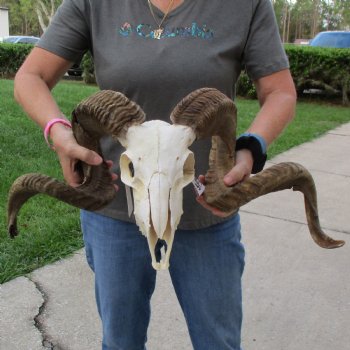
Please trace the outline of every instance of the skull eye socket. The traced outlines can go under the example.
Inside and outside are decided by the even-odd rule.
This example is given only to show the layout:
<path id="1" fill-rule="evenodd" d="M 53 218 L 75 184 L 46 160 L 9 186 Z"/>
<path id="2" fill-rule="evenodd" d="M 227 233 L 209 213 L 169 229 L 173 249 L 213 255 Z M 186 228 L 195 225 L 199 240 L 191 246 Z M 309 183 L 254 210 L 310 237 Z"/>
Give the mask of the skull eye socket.
<path id="1" fill-rule="evenodd" d="M 133 163 L 129 157 L 124 153 L 121 156 L 120 161 L 121 175 L 121 179 L 126 185 L 131 186 L 132 183 L 134 179 L 135 172 Z"/>
<path id="2" fill-rule="evenodd" d="M 130 161 L 128 166 L 130 174 L 129 172 L 129 175 L 133 178 L 135 173 L 133 163 Z"/>

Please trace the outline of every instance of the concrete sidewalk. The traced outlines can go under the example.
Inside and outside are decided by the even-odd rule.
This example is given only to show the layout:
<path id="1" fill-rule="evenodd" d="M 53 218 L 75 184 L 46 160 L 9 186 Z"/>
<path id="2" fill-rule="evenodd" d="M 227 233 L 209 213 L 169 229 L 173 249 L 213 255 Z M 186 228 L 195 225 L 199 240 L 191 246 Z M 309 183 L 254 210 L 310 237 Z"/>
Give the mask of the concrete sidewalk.
<path id="1" fill-rule="evenodd" d="M 285 161 L 299 162 L 308 168 L 314 177 L 318 194 L 319 213 L 322 228 L 334 238 L 348 241 L 344 247 L 333 250 L 322 249 L 313 242 L 307 228 L 304 210 L 303 197 L 299 192 L 285 191 L 259 198 L 241 209 L 244 242 L 247 251 L 244 281 L 244 308 L 243 345 L 245 350 L 350 350 L 350 162 L 350 123 L 333 130 L 315 141 L 296 147 L 273 159 L 269 164 Z M 101 346 L 101 327 L 94 302 L 93 277 L 85 262 L 83 251 L 79 251 L 74 256 L 38 270 L 27 276 L 18 278 L 0 286 L 0 350 L 41 350 L 45 349 L 76 350 L 99 350 Z M 184 320 L 171 285 L 168 273 L 162 271 L 158 276 L 156 291 L 152 300 L 153 311 L 149 333 L 148 350 L 187 350 L 192 349 Z"/>

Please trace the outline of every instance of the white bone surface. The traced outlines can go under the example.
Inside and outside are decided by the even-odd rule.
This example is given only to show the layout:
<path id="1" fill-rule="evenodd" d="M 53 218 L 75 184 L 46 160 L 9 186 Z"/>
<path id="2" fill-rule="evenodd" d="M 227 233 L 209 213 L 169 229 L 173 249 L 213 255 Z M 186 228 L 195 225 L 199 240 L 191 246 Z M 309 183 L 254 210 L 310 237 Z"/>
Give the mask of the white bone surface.
<path id="1" fill-rule="evenodd" d="M 195 139 L 195 135 L 191 128 L 180 125 L 172 125 L 159 120 L 154 120 L 138 125 L 131 126 L 124 137 L 119 140 L 126 150 L 121 156 L 120 160 L 121 174 L 121 180 L 133 189 L 134 205 L 134 213 L 137 224 L 142 232 L 147 238 L 152 260 L 152 266 L 156 269 L 167 269 L 169 265 L 169 259 L 175 232 L 183 212 L 182 195 L 183 188 L 194 179 L 194 155 L 188 148 Z M 162 256 L 161 261 L 157 262 L 154 250 L 159 239 L 164 240 L 167 246 L 166 253 Z"/>

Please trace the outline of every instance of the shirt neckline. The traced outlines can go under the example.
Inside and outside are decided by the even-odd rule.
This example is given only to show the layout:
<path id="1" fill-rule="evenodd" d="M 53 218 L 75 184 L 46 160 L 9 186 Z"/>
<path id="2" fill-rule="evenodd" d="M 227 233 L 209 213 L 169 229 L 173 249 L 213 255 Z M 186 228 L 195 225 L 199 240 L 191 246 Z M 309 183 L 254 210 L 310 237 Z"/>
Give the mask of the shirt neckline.
<path id="1" fill-rule="evenodd" d="M 167 16 L 167 18 L 169 18 L 177 14 L 185 9 L 193 0 L 183 0 L 183 2 L 174 9 L 169 12 Z M 160 18 L 160 19 L 164 17 L 165 13 L 160 9 L 156 6 L 151 3 L 152 9 L 153 7 L 154 14 Z M 141 0 L 144 4 L 149 12 L 150 12 L 149 6 L 147 0 Z"/>

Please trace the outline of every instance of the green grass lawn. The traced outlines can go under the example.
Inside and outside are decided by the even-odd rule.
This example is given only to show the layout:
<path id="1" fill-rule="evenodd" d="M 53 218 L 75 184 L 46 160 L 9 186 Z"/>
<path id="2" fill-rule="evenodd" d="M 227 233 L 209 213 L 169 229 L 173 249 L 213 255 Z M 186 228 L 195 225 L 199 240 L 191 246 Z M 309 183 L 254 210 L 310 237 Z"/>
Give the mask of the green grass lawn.
<path id="1" fill-rule="evenodd" d="M 10 186 L 17 177 L 25 173 L 38 172 L 62 179 L 59 164 L 54 153 L 48 149 L 43 139 L 42 132 L 33 122 L 28 119 L 13 99 L 13 82 L 9 80 L 0 80 L 0 125 L 1 129 L 0 140 L 0 219 L 0 283 L 25 274 L 48 263 L 53 262 L 70 254 L 83 246 L 82 236 L 80 231 L 78 210 L 45 196 L 36 196 L 22 207 L 19 217 L 19 225 L 20 235 L 13 240 L 8 237 L 6 227 L 6 210 L 7 194 Z M 297 145 L 310 140 L 343 123 L 350 121 L 350 108 L 318 103 L 298 103 L 297 116 L 280 138 L 269 149 L 269 158 L 277 154 Z M 62 111 L 68 116 L 78 102 L 95 92 L 97 88 L 93 86 L 87 86 L 81 83 L 62 82 L 54 89 L 54 94 Z M 252 120 L 258 109 L 258 101 L 238 99 L 237 103 L 239 114 L 238 133 L 244 131 Z"/>

